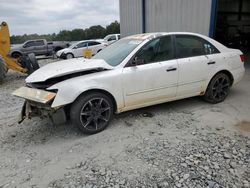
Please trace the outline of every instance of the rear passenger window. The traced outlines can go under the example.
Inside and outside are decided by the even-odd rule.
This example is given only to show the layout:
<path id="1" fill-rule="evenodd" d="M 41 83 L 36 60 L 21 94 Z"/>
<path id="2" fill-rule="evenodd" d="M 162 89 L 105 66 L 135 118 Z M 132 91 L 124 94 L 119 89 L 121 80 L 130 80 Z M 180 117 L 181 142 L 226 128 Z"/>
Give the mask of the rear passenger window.
<path id="1" fill-rule="evenodd" d="M 36 42 L 36 46 L 41 46 L 45 45 L 43 40 L 37 40 Z"/>
<path id="2" fill-rule="evenodd" d="M 88 41 L 88 46 L 90 46 L 99 45 L 100 43 L 99 42 L 91 41 L 89 43 Z"/>
<path id="3" fill-rule="evenodd" d="M 212 44 L 205 40 L 201 38 L 195 36 L 185 35 L 176 35 L 176 39 L 177 57 L 180 58 L 192 57 L 196 56 L 207 55 L 216 53 L 220 53 L 219 52 Z"/>

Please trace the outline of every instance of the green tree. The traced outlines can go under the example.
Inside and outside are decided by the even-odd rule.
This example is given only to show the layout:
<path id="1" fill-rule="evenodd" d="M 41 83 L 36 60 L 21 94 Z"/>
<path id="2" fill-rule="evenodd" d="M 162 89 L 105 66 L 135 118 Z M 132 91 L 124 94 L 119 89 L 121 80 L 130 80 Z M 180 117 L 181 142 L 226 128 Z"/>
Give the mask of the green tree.
<path id="1" fill-rule="evenodd" d="M 48 41 L 76 41 L 88 39 L 95 39 L 102 38 L 107 35 L 110 34 L 116 33 L 120 33 L 120 25 L 118 21 L 115 21 L 110 24 L 105 27 L 105 28 L 100 25 L 91 26 L 91 27 L 84 29 L 79 28 L 71 30 L 72 31 L 66 30 L 64 30 L 60 31 L 57 35 L 56 33 L 50 34 L 44 34 L 40 35 L 36 34 L 28 34 L 30 35 L 25 34 L 21 36 L 22 35 L 14 35 L 10 37 L 11 43 L 12 44 L 19 44 L 24 42 L 28 40 L 37 39 L 45 39 Z"/>
<path id="2" fill-rule="evenodd" d="M 114 21 L 116 22 L 112 22 L 110 25 L 106 26 L 106 33 L 107 35 L 110 34 L 120 33 L 120 23 L 119 25 L 118 21 Z"/>
<path id="3" fill-rule="evenodd" d="M 101 27 L 103 26 L 97 25 L 96 26 L 92 26 L 88 29 L 85 29 L 86 34 L 86 38 L 88 39 L 92 39 L 103 38 L 105 35 L 105 30 L 106 32 L 105 28 Z"/>

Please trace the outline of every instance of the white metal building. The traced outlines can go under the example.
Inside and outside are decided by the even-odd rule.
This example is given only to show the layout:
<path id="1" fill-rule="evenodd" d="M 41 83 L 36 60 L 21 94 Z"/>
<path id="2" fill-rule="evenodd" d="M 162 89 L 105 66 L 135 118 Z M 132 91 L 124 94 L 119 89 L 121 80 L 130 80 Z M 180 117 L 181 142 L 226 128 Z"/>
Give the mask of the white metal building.
<path id="1" fill-rule="evenodd" d="M 151 32 L 161 32 L 184 31 L 200 33 L 212 37 L 220 36 L 221 33 L 226 35 L 225 38 L 229 37 L 240 31 L 244 33 L 250 33 L 250 0 L 120 0 L 120 13 L 121 35 L 122 37 L 138 33 Z"/>

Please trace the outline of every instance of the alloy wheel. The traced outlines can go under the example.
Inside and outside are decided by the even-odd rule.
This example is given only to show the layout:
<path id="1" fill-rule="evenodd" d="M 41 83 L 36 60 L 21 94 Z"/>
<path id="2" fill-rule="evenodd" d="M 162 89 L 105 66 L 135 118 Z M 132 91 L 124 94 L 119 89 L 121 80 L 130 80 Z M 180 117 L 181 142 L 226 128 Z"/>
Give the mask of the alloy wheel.
<path id="1" fill-rule="evenodd" d="M 66 59 L 72 59 L 73 57 L 73 55 L 69 53 L 66 55 Z"/>
<path id="2" fill-rule="evenodd" d="M 100 129 L 103 128 L 109 120 L 110 118 L 111 112 L 111 108 L 109 103 L 106 99 L 102 98 L 95 98 L 88 100 L 83 106 L 80 112 L 80 119 L 82 126 L 86 129 L 91 131 L 95 131 Z"/>
<path id="3" fill-rule="evenodd" d="M 228 79 L 226 78 L 228 77 L 220 76 L 222 77 L 218 77 L 214 83 L 212 89 L 212 98 L 217 101 L 221 101 L 222 100 L 228 95 L 230 84 Z"/>

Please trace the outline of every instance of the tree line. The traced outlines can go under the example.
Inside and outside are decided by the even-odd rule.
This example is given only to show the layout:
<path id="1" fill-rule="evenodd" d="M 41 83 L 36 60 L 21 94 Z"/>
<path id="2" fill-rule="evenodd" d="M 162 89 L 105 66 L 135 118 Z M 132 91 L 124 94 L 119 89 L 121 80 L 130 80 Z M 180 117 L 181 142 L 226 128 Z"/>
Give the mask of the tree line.
<path id="1" fill-rule="evenodd" d="M 100 25 L 91 26 L 91 27 L 84 29 L 79 29 L 81 28 L 70 30 L 64 30 L 60 31 L 57 35 L 56 33 L 50 34 L 44 34 L 40 35 L 36 34 L 12 35 L 10 38 L 11 44 L 19 44 L 24 42 L 28 40 L 37 39 L 45 39 L 48 41 L 75 41 L 91 39 L 95 39 L 102 38 L 109 34 L 120 33 L 120 23 L 117 21 L 115 21 L 105 27 L 103 27 Z"/>

